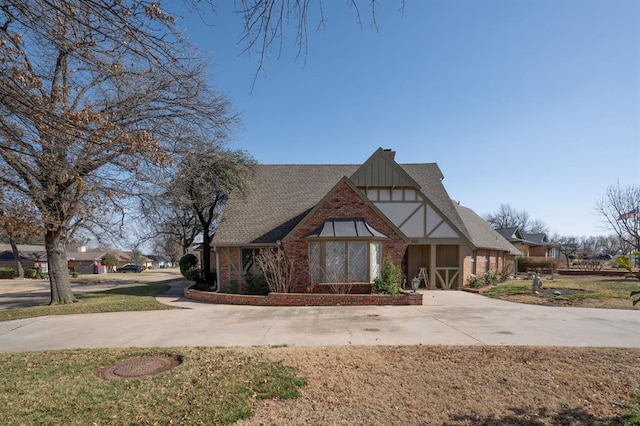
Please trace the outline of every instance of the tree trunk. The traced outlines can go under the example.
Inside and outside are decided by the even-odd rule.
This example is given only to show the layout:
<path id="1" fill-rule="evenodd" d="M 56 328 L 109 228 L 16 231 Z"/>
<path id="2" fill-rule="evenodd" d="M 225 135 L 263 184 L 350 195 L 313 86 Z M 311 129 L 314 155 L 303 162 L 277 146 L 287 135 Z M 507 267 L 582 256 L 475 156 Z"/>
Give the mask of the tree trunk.
<path id="1" fill-rule="evenodd" d="M 203 267 L 205 281 L 210 284 L 213 284 L 214 280 L 212 279 L 211 268 L 211 239 L 206 231 L 203 234 L 203 243 L 202 247 L 203 251 L 203 262 L 202 269 Z"/>
<path id="2" fill-rule="evenodd" d="M 13 254 L 16 264 L 16 270 L 18 278 L 24 278 L 24 268 L 23 266 L 21 257 L 16 243 L 14 239 L 10 237 L 9 239 Z"/>
<path id="3" fill-rule="evenodd" d="M 65 304 L 73 303 L 77 301 L 72 292 L 69 279 L 66 249 L 63 236 L 59 232 L 47 231 L 45 235 L 45 246 L 47 255 L 51 293 L 50 305 Z"/>

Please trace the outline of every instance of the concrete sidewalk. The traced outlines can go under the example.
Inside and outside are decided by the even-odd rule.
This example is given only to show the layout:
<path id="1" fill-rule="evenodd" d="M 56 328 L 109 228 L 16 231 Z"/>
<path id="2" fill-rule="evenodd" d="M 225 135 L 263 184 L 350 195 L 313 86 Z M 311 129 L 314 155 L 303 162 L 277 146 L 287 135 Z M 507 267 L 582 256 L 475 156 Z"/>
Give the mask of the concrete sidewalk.
<path id="1" fill-rule="evenodd" d="M 171 291 L 157 298 L 162 302 L 182 308 L 168 311 L 132 312 L 43 317 L 0 323 L 0 352 L 35 351 L 49 349 L 110 347 L 235 346 L 269 345 L 316 346 L 350 345 L 520 345 L 555 346 L 640 347 L 640 314 L 633 310 L 621 310 L 549 307 L 511 303 L 461 291 L 425 291 L 423 306 L 320 307 L 265 307 L 213 305 L 190 301 L 181 296 L 182 284 L 176 283 Z"/>

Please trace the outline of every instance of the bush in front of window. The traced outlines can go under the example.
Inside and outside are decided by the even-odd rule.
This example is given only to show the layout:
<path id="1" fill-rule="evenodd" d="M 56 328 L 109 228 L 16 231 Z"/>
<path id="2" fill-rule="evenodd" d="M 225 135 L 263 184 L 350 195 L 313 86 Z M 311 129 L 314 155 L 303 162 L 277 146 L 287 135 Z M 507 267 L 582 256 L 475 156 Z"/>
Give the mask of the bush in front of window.
<path id="1" fill-rule="evenodd" d="M 270 291 L 269 287 L 265 278 L 263 275 L 255 275 L 250 272 L 246 274 L 247 290 L 248 294 L 253 295 L 267 295 Z"/>
<path id="2" fill-rule="evenodd" d="M 372 287 L 372 292 L 382 294 L 399 294 L 400 292 L 399 282 L 401 274 L 401 270 L 393 262 L 390 256 L 386 256 L 383 261 L 379 276 L 375 278 Z"/>

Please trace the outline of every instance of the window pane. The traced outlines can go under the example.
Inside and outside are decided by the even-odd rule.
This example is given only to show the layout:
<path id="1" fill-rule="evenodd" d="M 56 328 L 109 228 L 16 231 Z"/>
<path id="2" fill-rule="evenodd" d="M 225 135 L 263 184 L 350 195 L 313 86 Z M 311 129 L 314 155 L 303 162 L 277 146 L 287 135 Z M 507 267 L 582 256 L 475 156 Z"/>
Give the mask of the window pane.
<path id="1" fill-rule="evenodd" d="M 320 243 L 309 243 L 309 274 L 311 283 L 319 283 L 321 280 L 321 275 L 320 252 Z"/>
<path id="2" fill-rule="evenodd" d="M 328 241 L 326 244 L 326 249 L 325 282 L 345 282 L 345 242 L 336 242 Z"/>
<path id="3" fill-rule="evenodd" d="M 380 243 L 371 243 L 370 246 L 370 280 L 372 283 L 374 279 L 378 277 L 380 273 L 381 261 L 381 256 L 382 252 Z"/>
<path id="4" fill-rule="evenodd" d="M 347 282 L 367 282 L 367 265 L 366 246 L 366 242 L 356 242 L 352 241 L 348 243 L 348 269 Z"/>
<path id="5" fill-rule="evenodd" d="M 242 262 L 243 274 L 248 272 L 253 273 L 259 272 L 259 269 L 255 261 L 255 257 L 259 252 L 260 249 L 252 248 L 242 248 Z"/>

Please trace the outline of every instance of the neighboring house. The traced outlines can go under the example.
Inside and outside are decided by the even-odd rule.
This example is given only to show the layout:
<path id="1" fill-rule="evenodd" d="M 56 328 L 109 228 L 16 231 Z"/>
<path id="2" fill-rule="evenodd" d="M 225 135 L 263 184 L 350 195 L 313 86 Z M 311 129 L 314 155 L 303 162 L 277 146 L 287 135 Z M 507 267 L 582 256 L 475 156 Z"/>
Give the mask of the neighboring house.
<path id="1" fill-rule="evenodd" d="M 379 148 L 363 165 L 259 165 L 249 194 L 245 197 L 231 195 L 213 239 L 214 250 L 212 262 L 218 274 L 219 291 L 223 291 L 233 281 L 243 290 L 247 272 L 257 272 L 254 256 L 263 248 L 282 247 L 293 264 L 293 291 L 304 292 L 310 284 L 330 282 L 370 282 L 378 275 L 383 258 L 389 256 L 409 280 L 425 270 L 431 288 L 461 288 L 474 269 L 478 272 L 478 258 L 488 259 L 486 269 L 497 269 L 510 262 L 518 251 L 472 212 L 453 203 L 441 182 L 444 177 L 436 163 L 399 165 L 394 159 L 394 152 Z"/>
<path id="2" fill-rule="evenodd" d="M 95 248 L 89 250 L 89 252 L 98 253 L 109 253 L 114 255 L 118 258 L 119 262 L 118 268 L 128 264 L 133 263 L 133 256 L 132 252 L 115 249 L 105 248 Z M 153 266 L 153 260 L 148 257 L 144 256 L 140 256 L 139 263 L 142 267 L 149 268 Z"/>
<path id="3" fill-rule="evenodd" d="M 553 248 L 550 244 L 547 235 L 543 233 L 525 233 L 515 227 L 497 229 L 496 231 L 517 248 L 521 251 L 523 256 L 540 257 L 548 257 L 554 255 Z"/>
<path id="4" fill-rule="evenodd" d="M 114 254 L 119 260 L 119 266 L 123 266 L 131 262 L 131 252 L 105 248 L 98 248 L 85 251 L 82 246 L 78 252 L 72 251 L 67 252 L 68 267 L 71 272 L 77 272 L 83 274 L 99 274 L 103 273 L 114 272 L 117 267 L 111 267 L 102 265 L 102 258 L 109 253 Z M 21 255 L 24 267 L 40 267 L 43 273 L 48 273 L 48 266 L 46 252 L 44 246 L 36 245 L 18 245 L 18 249 Z M 15 267 L 15 260 L 11 248 L 9 244 L 0 244 L 0 266 L 6 266 Z M 152 267 L 154 261 L 148 257 L 142 255 L 141 260 L 144 267 Z"/>
<path id="5" fill-rule="evenodd" d="M 18 244 L 17 247 L 22 261 L 23 267 L 28 268 L 33 267 L 40 268 L 43 273 L 48 273 L 48 266 L 45 248 L 43 245 L 28 245 Z M 0 244 L 0 267 L 16 267 L 15 258 L 10 244 Z"/>
<path id="6" fill-rule="evenodd" d="M 173 264 L 169 258 L 167 257 L 162 256 L 158 255 L 146 255 L 145 257 L 151 260 L 151 265 L 146 267 L 160 268 L 158 269 L 168 268 L 172 268 Z"/>
<path id="7" fill-rule="evenodd" d="M 102 258 L 109 252 L 103 251 L 94 252 L 90 251 L 88 252 L 67 252 L 68 267 L 71 272 L 76 272 L 82 274 L 101 274 L 111 272 L 115 269 L 111 266 L 102 265 Z"/>
<path id="8" fill-rule="evenodd" d="M 19 255 L 22 261 L 22 266 L 25 268 L 36 268 L 40 267 L 45 274 L 47 271 L 46 253 L 42 251 L 32 251 L 30 252 L 19 250 Z M 16 262 L 14 254 L 12 250 L 5 250 L 0 252 L 0 267 L 9 267 L 16 268 Z"/>

